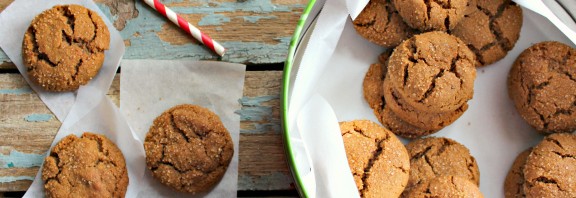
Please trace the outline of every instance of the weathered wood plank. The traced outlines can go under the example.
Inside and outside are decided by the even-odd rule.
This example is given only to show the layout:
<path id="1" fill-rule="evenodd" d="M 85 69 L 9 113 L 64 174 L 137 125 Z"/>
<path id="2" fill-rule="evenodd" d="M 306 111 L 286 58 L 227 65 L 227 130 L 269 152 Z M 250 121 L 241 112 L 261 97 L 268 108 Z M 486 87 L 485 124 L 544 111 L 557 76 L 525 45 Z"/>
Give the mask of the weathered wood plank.
<path id="1" fill-rule="evenodd" d="M 250 71 L 246 73 L 244 96 L 240 101 L 243 108 L 237 112 L 241 117 L 241 130 L 239 158 L 239 190 L 293 190 L 293 182 L 287 166 L 280 133 L 279 106 L 279 98 L 281 75 L 282 71 Z M 28 86 L 20 74 L 0 74 L 0 128 L 0 169 L 0 191 L 22 191 L 26 190 L 39 167 L 50 144 L 59 127 L 60 123 L 51 113 L 38 97 Z M 119 75 L 117 75 L 107 95 L 118 104 L 119 90 Z"/>
<path id="2" fill-rule="evenodd" d="M 258 64 L 262 63 L 279 63 L 285 61 L 291 36 L 296 26 L 299 17 L 307 1 L 303 0 L 247 0 L 243 1 L 227 0 L 206 1 L 174 0 L 163 0 L 164 3 L 219 42 L 228 49 L 225 56 L 220 59 L 229 62 Z M 163 17 L 150 8 L 141 1 L 127 0 L 97 0 L 98 5 L 108 18 L 114 20 L 114 25 L 119 29 L 127 47 L 124 59 L 176 59 L 211 60 L 218 59 L 217 55 L 212 53 Z M 10 65 L 1 64 L 9 60 L 4 53 L 0 53 L 0 69 L 11 69 Z M 0 10 L 7 6 L 13 0 L 0 0 Z"/>

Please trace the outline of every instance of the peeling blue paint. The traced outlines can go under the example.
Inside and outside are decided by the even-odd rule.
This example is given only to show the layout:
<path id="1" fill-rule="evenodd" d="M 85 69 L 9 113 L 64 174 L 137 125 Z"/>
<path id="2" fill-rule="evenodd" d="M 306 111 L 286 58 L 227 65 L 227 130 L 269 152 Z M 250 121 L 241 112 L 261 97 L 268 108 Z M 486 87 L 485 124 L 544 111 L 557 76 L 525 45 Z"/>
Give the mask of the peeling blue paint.
<path id="1" fill-rule="evenodd" d="M 273 117 L 272 114 L 272 107 L 268 106 L 263 106 L 263 103 L 279 98 L 279 96 L 263 96 L 259 97 L 242 97 L 239 101 L 242 106 L 240 110 L 236 111 L 235 113 L 240 115 L 240 120 L 252 126 L 250 126 L 243 129 L 239 132 L 246 134 L 257 134 L 268 133 L 272 132 L 279 133 L 281 128 L 279 118 Z"/>
<path id="2" fill-rule="evenodd" d="M 50 121 L 53 117 L 53 115 L 49 114 L 31 114 L 27 116 L 24 119 L 29 122 L 45 122 Z"/>
<path id="3" fill-rule="evenodd" d="M 292 186 L 293 180 L 290 174 L 286 173 L 278 172 L 273 172 L 268 175 L 256 176 L 252 176 L 240 174 L 238 178 L 238 190 L 281 190 L 289 189 L 294 188 L 290 186 Z M 266 189 L 261 188 L 266 187 Z"/>
<path id="4" fill-rule="evenodd" d="M 230 18 L 225 16 L 226 15 L 218 14 L 211 14 L 203 17 L 198 23 L 199 26 L 214 25 L 223 25 L 221 24 L 226 23 L 230 22 Z"/>
<path id="5" fill-rule="evenodd" d="M 278 96 L 261 96 L 259 97 L 244 97 L 239 100 L 240 104 L 244 106 L 260 106 L 263 102 L 267 102 L 270 101 L 274 99 L 278 99 L 280 97 Z"/>
<path id="6" fill-rule="evenodd" d="M 9 89 L 2 89 L 0 90 L 0 94 L 9 94 L 18 95 L 29 94 L 33 93 L 32 89 L 29 87 L 23 87 L 25 88 Z"/>
<path id="7" fill-rule="evenodd" d="M 276 16 L 269 15 L 267 16 L 244 16 L 241 18 L 245 19 L 243 20 L 249 22 L 254 23 L 258 22 L 261 19 L 275 19 L 279 17 Z"/>
<path id="8" fill-rule="evenodd" d="M 0 183 L 15 182 L 15 181 L 26 180 L 32 180 L 30 181 L 34 180 L 34 177 L 32 176 L 15 176 L 17 177 L 11 176 L 3 176 L 5 177 L 0 177 Z"/>
<path id="9" fill-rule="evenodd" d="M 0 154 L 0 168 L 14 168 L 12 167 L 21 168 L 39 167 L 42 163 L 44 159 L 45 155 L 41 154 L 25 153 L 14 150 L 12 150 L 9 155 L 6 155 Z"/>

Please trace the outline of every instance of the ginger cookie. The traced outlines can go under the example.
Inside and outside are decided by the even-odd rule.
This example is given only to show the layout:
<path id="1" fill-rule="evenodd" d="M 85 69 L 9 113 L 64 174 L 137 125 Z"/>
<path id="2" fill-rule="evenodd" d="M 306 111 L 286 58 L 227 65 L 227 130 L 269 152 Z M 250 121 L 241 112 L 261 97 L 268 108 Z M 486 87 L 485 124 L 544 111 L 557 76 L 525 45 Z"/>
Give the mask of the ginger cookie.
<path id="1" fill-rule="evenodd" d="M 110 37 L 108 29 L 104 22 L 97 13 L 84 7 L 77 5 L 57 5 L 50 9 L 43 12 L 35 17 L 31 23 L 24 36 L 23 45 L 23 61 L 27 68 L 30 79 L 37 84 L 46 90 L 51 91 L 70 91 L 77 90 L 79 86 L 87 84 L 99 71 L 104 61 L 104 50 L 109 49 L 110 41 Z"/>
<path id="2" fill-rule="evenodd" d="M 449 138 L 427 137 L 429 138 L 419 139 L 415 140 L 406 145 L 408 151 L 410 156 L 410 166 L 411 168 L 410 175 L 406 189 L 407 190 L 420 184 L 428 180 L 441 176 L 446 176 L 448 175 L 460 177 L 470 181 L 474 184 L 479 186 L 480 173 L 475 158 L 471 156 L 469 150 L 461 144 Z"/>
<path id="3" fill-rule="evenodd" d="M 520 32 L 523 22 L 522 8 L 510 0 L 478 0 L 476 6 L 470 6 L 471 13 L 466 14 L 462 20 L 450 33 L 459 38 L 476 54 L 477 58 L 476 66 L 482 66 L 491 64 L 505 57 L 510 50 L 514 47 L 520 35 Z"/>
<path id="4" fill-rule="evenodd" d="M 576 49 L 570 47 L 561 43 L 552 41 L 550 42 L 542 42 L 534 45 L 523 51 L 515 61 L 510 71 L 508 78 L 508 92 L 515 105 L 519 113 L 526 122 L 540 132 L 545 134 L 561 132 L 572 132 L 576 130 Z"/>
<path id="5" fill-rule="evenodd" d="M 576 165 L 576 135 L 565 133 L 558 133 L 547 136 L 536 146 L 532 150 L 526 161 L 524 169 L 524 175 L 525 181 L 523 189 L 526 197 L 549 197 L 553 198 L 560 197 L 576 197 Z"/>
<path id="6" fill-rule="evenodd" d="M 405 147 L 394 134 L 374 122 L 367 120 L 357 120 L 355 121 L 341 122 L 340 127 L 344 144 L 349 165 L 361 197 L 376 197 L 380 198 L 391 197 L 397 197 L 401 194 L 407 183 L 410 169 L 408 154 Z"/>
<path id="7" fill-rule="evenodd" d="M 506 177 L 504 185 L 505 197 L 508 198 L 522 198 L 526 197 L 523 189 L 524 181 L 524 173 L 523 173 L 526 161 L 530 153 L 532 148 L 529 148 L 518 155 L 513 163 L 511 168 Z"/>
<path id="8" fill-rule="evenodd" d="M 452 198 L 483 198 L 483 196 L 479 189 L 479 187 L 466 179 L 455 176 L 440 176 L 427 181 L 422 183 L 408 191 L 405 197 L 414 198 L 429 198 L 433 197 Z"/>
<path id="9" fill-rule="evenodd" d="M 416 31 L 407 25 L 398 14 L 390 0 L 371 0 L 364 9 L 353 22 L 354 27 L 359 34 L 371 42 L 387 48 L 392 48 L 396 46 L 406 39 L 410 38 Z"/>
<path id="10" fill-rule="evenodd" d="M 102 135 L 86 132 L 79 138 L 74 135 L 69 135 L 64 138 L 54 146 L 49 155 L 45 159 L 42 169 L 42 178 L 47 198 L 48 197 L 124 197 L 126 192 L 129 181 L 125 160 L 123 155 L 119 148 L 109 139 Z"/>
<path id="11" fill-rule="evenodd" d="M 423 31 L 432 31 L 436 30 L 441 31 L 445 31 L 453 29 L 462 19 L 467 8 L 468 0 L 393 0 L 395 8 L 397 9 L 399 14 L 410 27 Z"/>
<path id="12" fill-rule="evenodd" d="M 475 60 L 475 55 L 460 39 L 446 33 L 445 32 L 430 32 L 417 35 L 405 41 L 397 47 L 390 57 L 388 64 L 388 71 L 386 79 L 390 81 L 390 85 L 397 93 L 399 97 L 416 110 L 426 112 L 451 112 L 462 107 L 473 95 L 473 91 L 474 81 L 476 77 Z"/>
<path id="13" fill-rule="evenodd" d="M 146 153 L 146 160 L 147 166 L 151 171 L 153 176 L 162 183 L 178 191 L 185 192 L 195 193 L 208 191 L 219 182 L 224 175 L 232 158 L 234 152 L 233 143 L 230 135 L 218 116 L 209 110 L 200 106 L 184 104 L 176 106 L 166 111 L 155 119 L 145 139 L 144 146 Z"/>

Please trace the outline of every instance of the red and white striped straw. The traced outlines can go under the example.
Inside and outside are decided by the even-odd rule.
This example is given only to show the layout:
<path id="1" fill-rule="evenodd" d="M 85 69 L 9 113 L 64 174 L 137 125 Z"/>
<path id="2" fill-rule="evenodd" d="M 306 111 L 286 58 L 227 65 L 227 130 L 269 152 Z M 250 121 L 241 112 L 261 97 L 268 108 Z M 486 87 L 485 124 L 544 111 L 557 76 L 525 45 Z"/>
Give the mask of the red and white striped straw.
<path id="1" fill-rule="evenodd" d="M 175 24 L 179 26 L 183 30 L 194 37 L 197 40 L 209 48 L 217 54 L 223 56 L 225 52 L 225 48 L 205 34 L 203 33 L 197 28 L 178 15 L 173 11 L 167 7 L 157 0 L 144 0 L 148 5 L 166 17 Z"/>

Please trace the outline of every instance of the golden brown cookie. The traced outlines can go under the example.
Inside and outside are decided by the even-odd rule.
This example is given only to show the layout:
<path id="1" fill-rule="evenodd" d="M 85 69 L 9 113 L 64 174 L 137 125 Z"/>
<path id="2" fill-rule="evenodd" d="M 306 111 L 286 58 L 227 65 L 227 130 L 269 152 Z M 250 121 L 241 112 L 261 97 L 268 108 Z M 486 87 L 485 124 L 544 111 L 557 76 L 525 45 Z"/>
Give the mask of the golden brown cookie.
<path id="1" fill-rule="evenodd" d="M 388 48 L 392 48 L 396 46 L 406 39 L 410 38 L 416 31 L 407 25 L 398 14 L 390 0 L 371 0 L 364 9 L 353 22 L 354 27 L 359 34 L 370 41 L 374 43 Z"/>
<path id="2" fill-rule="evenodd" d="M 42 179 L 47 197 L 124 197 L 126 192 L 129 181 L 127 170 L 124 157 L 122 153 L 118 147 L 106 137 L 102 135 L 86 132 L 79 138 L 74 135 L 69 135 L 65 137 L 53 147 L 49 156 L 46 157 L 42 168 Z"/>
<path id="3" fill-rule="evenodd" d="M 531 152 L 531 147 L 518 155 L 508 173 L 506 177 L 504 185 L 505 197 L 508 198 L 522 198 L 526 197 L 526 196 L 523 190 L 524 181 L 524 173 L 523 173 L 526 162 L 526 160 Z"/>
<path id="4" fill-rule="evenodd" d="M 548 197 L 552 198 L 563 197 L 576 197 L 576 134 L 558 133 L 545 137 L 543 141 L 533 148 L 531 153 L 528 157 L 524 169 L 524 173 L 525 181 L 523 189 L 526 197 Z"/>
<path id="5" fill-rule="evenodd" d="M 444 31 L 453 29 L 462 19 L 466 10 L 466 7 L 469 1 L 467 0 L 393 0 L 395 7 L 398 11 L 399 14 L 410 27 L 423 31 L 431 31 L 435 30 Z"/>
<path id="6" fill-rule="evenodd" d="M 458 38 L 443 32 L 435 31 L 417 35 L 405 41 L 396 48 L 390 57 L 388 64 L 388 71 L 386 79 L 390 81 L 390 85 L 397 93 L 399 97 L 416 110 L 426 112 L 451 112 L 460 108 L 472 98 L 474 82 L 476 76 L 475 61 L 475 54 Z"/>
<path id="7" fill-rule="evenodd" d="M 537 130 L 543 133 L 572 132 L 576 130 L 576 50 L 564 44 L 552 41 L 553 42 L 544 42 L 536 44 L 523 51 L 516 60 L 510 71 L 508 78 L 508 92 L 514 103 L 516 108 L 524 120 Z"/>
<path id="8" fill-rule="evenodd" d="M 105 56 L 103 51 L 109 49 L 110 37 L 109 32 L 104 22 L 97 13 L 79 5 L 57 5 L 50 9 L 43 12 L 35 17 L 31 23 L 24 36 L 23 45 L 23 61 L 27 68 L 30 79 L 48 91 L 70 91 L 77 90 L 79 86 L 87 84 L 99 71 L 104 61 Z"/>
<path id="9" fill-rule="evenodd" d="M 195 193 L 208 191 L 219 182 L 224 175 L 234 153 L 233 143 L 230 135 L 218 116 L 209 110 L 200 106 L 184 104 L 176 106 L 166 111 L 156 118 L 147 135 L 144 143 L 144 147 L 146 152 L 146 162 L 154 177 L 162 183 L 179 191 Z"/>
<path id="10" fill-rule="evenodd" d="M 510 0 L 479 0 L 476 6 L 470 6 L 472 10 L 471 13 L 465 15 L 461 22 L 450 33 L 460 38 L 477 55 L 477 62 L 476 66 L 482 66 L 491 64 L 505 57 L 508 52 L 514 47 L 520 35 L 520 31 L 523 23 L 522 8 Z"/>
<path id="11" fill-rule="evenodd" d="M 470 155 L 469 150 L 461 144 L 449 138 L 427 137 L 429 138 L 419 139 L 415 140 L 406 145 L 408 151 L 410 156 L 410 164 L 411 170 L 409 180 L 406 189 L 407 190 L 428 180 L 441 176 L 457 176 L 469 180 L 475 185 L 479 185 L 480 173 L 474 157 Z"/>
<path id="12" fill-rule="evenodd" d="M 341 122 L 340 125 L 341 131 L 349 165 L 361 197 L 376 197 L 380 198 L 393 197 L 398 197 L 402 192 L 408 180 L 408 175 L 410 170 L 408 154 L 405 147 L 394 134 L 375 123 L 368 120 L 355 120 L 357 121 Z"/>
<path id="13" fill-rule="evenodd" d="M 483 198 L 483 196 L 479 189 L 477 185 L 475 185 L 468 180 L 455 176 L 441 176 L 427 181 L 413 188 L 409 191 L 405 197 L 410 198 L 454 198 Z"/>

